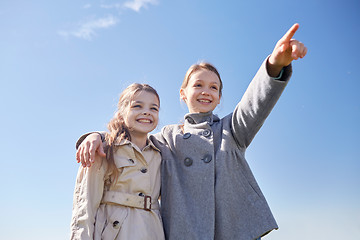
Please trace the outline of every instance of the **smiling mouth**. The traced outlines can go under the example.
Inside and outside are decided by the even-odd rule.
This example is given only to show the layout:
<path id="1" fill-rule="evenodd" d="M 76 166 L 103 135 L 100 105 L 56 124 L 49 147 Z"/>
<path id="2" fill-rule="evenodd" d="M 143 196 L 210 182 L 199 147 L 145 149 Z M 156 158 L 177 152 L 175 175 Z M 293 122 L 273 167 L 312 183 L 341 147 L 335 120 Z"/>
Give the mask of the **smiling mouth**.
<path id="1" fill-rule="evenodd" d="M 203 103 L 211 103 L 212 101 L 211 100 L 203 99 L 199 99 L 198 102 Z"/>
<path id="2" fill-rule="evenodd" d="M 137 122 L 142 123 L 143 123 L 152 124 L 150 123 L 154 122 L 149 119 L 138 119 Z"/>

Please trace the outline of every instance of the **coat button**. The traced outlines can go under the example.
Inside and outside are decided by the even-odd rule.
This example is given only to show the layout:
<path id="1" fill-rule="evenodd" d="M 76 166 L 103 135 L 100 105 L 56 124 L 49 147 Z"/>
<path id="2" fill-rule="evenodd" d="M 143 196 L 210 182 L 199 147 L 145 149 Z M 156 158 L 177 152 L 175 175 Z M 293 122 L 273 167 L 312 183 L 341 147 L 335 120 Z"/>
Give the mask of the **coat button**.
<path id="1" fill-rule="evenodd" d="M 113 224 L 113 228 L 117 229 L 121 228 L 120 227 L 119 221 L 114 221 Z"/>
<path id="2" fill-rule="evenodd" d="M 127 160 L 131 163 L 134 163 L 134 160 L 133 159 L 129 159 Z"/>
<path id="3" fill-rule="evenodd" d="M 187 166 L 187 167 L 192 165 L 193 161 L 191 158 L 185 158 L 184 161 L 184 165 Z"/>
<path id="4" fill-rule="evenodd" d="M 209 163 L 212 159 L 212 156 L 210 154 L 206 154 L 208 155 L 205 155 L 203 159 L 202 159 L 205 163 Z"/>
<path id="5" fill-rule="evenodd" d="M 192 134 L 188 132 L 183 135 L 183 139 L 187 139 L 190 138 L 191 135 Z"/>
<path id="6" fill-rule="evenodd" d="M 143 173 L 146 173 L 147 171 L 147 169 L 146 168 L 142 168 L 140 171 Z"/>
<path id="7" fill-rule="evenodd" d="M 205 129 L 203 132 L 203 136 L 207 137 L 211 136 L 211 131 L 209 129 Z"/>

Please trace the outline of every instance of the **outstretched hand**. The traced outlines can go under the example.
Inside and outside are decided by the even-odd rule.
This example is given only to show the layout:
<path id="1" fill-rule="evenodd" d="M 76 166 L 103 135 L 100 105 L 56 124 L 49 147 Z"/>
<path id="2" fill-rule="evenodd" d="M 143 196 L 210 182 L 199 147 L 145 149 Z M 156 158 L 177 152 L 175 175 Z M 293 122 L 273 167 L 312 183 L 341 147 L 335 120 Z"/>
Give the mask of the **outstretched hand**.
<path id="1" fill-rule="evenodd" d="M 102 157 L 105 157 L 106 155 L 104 151 L 100 135 L 97 133 L 91 133 L 93 134 L 88 135 L 80 145 L 76 153 L 76 158 L 78 163 L 82 162 L 81 163 L 83 167 L 90 167 L 91 165 L 95 160 L 96 153 L 97 154 Z"/>
<path id="2" fill-rule="evenodd" d="M 269 66 L 269 72 L 275 72 L 275 74 L 271 74 L 269 75 L 276 75 L 276 71 L 280 72 L 283 67 L 287 66 L 294 60 L 296 60 L 305 56 L 307 52 L 307 48 L 299 41 L 292 38 L 299 27 L 299 24 L 295 23 L 287 32 L 277 43 L 273 51 L 268 60 Z"/>

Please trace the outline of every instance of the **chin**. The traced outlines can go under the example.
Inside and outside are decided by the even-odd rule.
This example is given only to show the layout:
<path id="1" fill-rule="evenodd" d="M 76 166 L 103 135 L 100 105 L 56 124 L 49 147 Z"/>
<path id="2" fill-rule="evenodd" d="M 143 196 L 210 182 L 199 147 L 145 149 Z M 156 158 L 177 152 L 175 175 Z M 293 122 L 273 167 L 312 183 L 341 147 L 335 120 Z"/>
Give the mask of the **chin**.
<path id="1" fill-rule="evenodd" d="M 199 112 L 201 113 L 206 113 L 211 112 L 214 110 L 212 109 L 204 109 Z"/>

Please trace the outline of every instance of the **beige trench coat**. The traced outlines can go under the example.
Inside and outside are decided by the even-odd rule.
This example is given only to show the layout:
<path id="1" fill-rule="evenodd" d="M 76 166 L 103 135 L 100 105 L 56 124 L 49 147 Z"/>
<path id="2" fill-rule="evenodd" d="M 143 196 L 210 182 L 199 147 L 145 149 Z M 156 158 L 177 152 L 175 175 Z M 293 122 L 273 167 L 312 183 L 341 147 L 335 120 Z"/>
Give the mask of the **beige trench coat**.
<path id="1" fill-rule="evenodd" d="M 116 144 L 114 155 L 115 163 L 120 172 L 119 177 L 114 186 L 110 186 L 109 182 L 110 178 L 106 173 L 107 169 L 107 162 L 105 158 L 96 160 L 93 166 L 89 168 L 80 167 L 77 177 L 74 193 L 73 208 L 71 224 L 71 239 L 103 239 L 107 240 L 114 239 L 159 240 L 164 239 L 162 223 L 159 211 L 159 207 L 158 200 L 160 192 L 160 170 L 161 158 L 159 150 L 155 147 L 151 141 L 142 151 L 134 144 L 126 140 Z"/>

